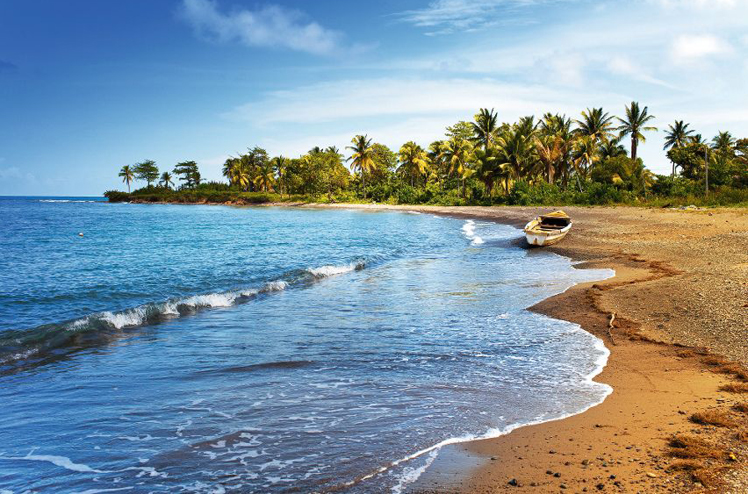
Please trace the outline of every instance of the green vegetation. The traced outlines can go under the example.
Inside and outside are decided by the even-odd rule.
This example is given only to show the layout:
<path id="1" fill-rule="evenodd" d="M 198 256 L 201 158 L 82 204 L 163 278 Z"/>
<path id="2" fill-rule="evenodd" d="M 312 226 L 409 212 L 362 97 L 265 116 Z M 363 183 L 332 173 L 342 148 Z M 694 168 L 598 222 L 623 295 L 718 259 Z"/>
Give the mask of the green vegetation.
<path id="1" fill-rule="evenodd" d="M 514 123 L 501 123 L 495 110 L 481 109 L 472 122 L 462 121 L 446 128 L 444 138 L 424 147 L 415 142 L 407 142 L 396 152 L 362 134 L 352 139 L 347 160 L 336 147 L 316 147 L 298 158 L 272 157 L 258 146 L 225 161 L 222 172 L 227 181 L 203 183 L 196 161 L 185 161 L 160 174 L 155 162 L 148 160 L 121 169 L 119 175 L 128 186 L 128 192 L 107 191 L 109 201 L 174 202 L 188 203 L 337 202 L 370 201 L 393 204 L 426 204 L 459 205 L 469 204 L 568 205 L 626 204 L 659 206 L 698 205 L 748 205 L 748 139 L 736 139 L 728 132 L 721 132 L 708 144 L 683 121 L 676 121 L 667 128 L 664 150 L 673 167 L 671 175 L 654 175 L 637 155 L 639 144 L 645 142 L 645 133 L 658 131 L 649 124 L 655 117 L 635 101 L 625 107 L 625 117 L 615 117 L 601 108 L 587 108 L 578 120 L 548 113 L 538 120 L 530 115 Z M 130 193 L 130 184 L 137 179 L 147 185 Z M 630 152 L 620 141 L 630 139 Z M 174 177 L 181 185 L 174 190 Z"/>

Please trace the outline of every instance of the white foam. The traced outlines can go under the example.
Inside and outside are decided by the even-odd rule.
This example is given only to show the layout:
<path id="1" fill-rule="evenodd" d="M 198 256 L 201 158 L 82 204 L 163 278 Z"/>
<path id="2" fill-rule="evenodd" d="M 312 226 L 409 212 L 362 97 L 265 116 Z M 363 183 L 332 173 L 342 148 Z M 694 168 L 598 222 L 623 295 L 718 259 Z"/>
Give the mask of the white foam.
<path id="1" fill-rule="evenodd" d="M 282 291 L 286 289 L 288 285 L 285 281 L 279 280 L 266 283 L 263 291 L 267 292 L 271 292 Z"/>
<path id="2" fill-rule="evenodd" d="M 227 307 L 232 306 L 237 296 L 235 293 L 212 293 L 214 294 L 198 295 L 190 297 L 182 301 L 181 304 L 196 308 L 202 308 Z"/>
<path id="3" fill-rule="evenodd" d="M 329 265 L 316 268 L 310 268 L 306 270 L 314 276 L 321 278 L 339 275 L 355 271 L 363 267 L 363 263 L 352 263 L 345 265 Z"/>
<path id="4" fill-rule="evenodd" d="M 34 455 L 32 450 L 29 454 L 23 457 L 10 457 L 0 456 L 0 459 L 6 459 L 32 461 L 47 462 L 68 470 L 81 473 L 110 473 L 110 472 L 99 470 L 92 468 L 87 465 L 73 462 L 70 458 L 64 456 L 46 455 Z"/>
<path id="5" fill-rule="evenodd" d="M 121 312 L 116 313 L 108 312 L 101 313 L 100 318 L 117 329 L 141 325 L 146 320 L 146 311 L 144 307 L 140 307 Z"/>
<path id="6" fill-rule="evenodd" d="M 392 489 L 393 494 L 400 494 L 407 485 L 414 482 L 429 468 L 436 458 L 438 454 L 438 451 L 432 451 L 423 465 L 418 468 L 407 468 L 400 476 L 396 485 Z"/>
<path id="7" fill-rule="evenodd" d="M 483 239 L 475 233 L 476 223 L 472 220 L 467 220 L 462 227 L 463 233 L 467 239 L 471 240 L 471 245 L 475 246 L 480 245 L 485 243 Z"/>

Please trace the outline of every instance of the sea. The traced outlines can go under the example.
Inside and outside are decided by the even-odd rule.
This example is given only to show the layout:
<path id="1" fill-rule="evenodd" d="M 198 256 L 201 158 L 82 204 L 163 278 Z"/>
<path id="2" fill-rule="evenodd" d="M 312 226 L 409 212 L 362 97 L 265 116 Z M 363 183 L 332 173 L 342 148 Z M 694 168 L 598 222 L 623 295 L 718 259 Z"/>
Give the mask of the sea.
<path id="1" fill-rule="evenodd" d="M 520 426 L 576 414 L 602 401 L 612 389 L 591 379 L 604 367 L 609 352 L 600 340 L 574 324 L 528 311 L 529 307 L 578 283 L 612 277 L 610 270 L 576 269 L 572 260 L 541 249 L 524 249 L 521 231 L 507 225 L 408 212 L 199 205 L 109 204 L 102 198 L 3 197 L 0 206 L 0 494 L 31 492 L 212 492 L 404 492 L 425 471 L 445 444 L 502 435 Z"/>

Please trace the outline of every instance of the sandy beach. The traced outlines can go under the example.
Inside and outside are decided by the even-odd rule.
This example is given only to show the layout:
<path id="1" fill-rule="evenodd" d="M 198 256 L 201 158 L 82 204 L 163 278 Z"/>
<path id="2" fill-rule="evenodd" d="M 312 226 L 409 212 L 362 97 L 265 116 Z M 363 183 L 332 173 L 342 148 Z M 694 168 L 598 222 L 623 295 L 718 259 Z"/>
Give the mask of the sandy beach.
<path id="1" fill-rule="evenodd" d="M 567 419 L 521 428 L 499 438 L 456 445 L 445 450 L 412 490 L 418 492 L 601 492 L 748 492 L 748 420 L 745 367 L 748 355 L 748 211 L 735 209 L 709 210 L 661 210 L 637 208 L 564 208 L 575 221 L 572 232 L 562 243 L 548 249 L 582 262 L 576 267 L 613 268 L 617 275 L 607 281 L 579 285 L 530 309 L 576 323 L 602 339 L 611 352 L 608 364 L 596 380 L 611 385 L 615 391 L 601 405 Z M 352 207 L 415 210 L 431 213 L 502 222 L 520 227 L 542 209 L 538 208 L 420 207 L 364 206 Z"/>

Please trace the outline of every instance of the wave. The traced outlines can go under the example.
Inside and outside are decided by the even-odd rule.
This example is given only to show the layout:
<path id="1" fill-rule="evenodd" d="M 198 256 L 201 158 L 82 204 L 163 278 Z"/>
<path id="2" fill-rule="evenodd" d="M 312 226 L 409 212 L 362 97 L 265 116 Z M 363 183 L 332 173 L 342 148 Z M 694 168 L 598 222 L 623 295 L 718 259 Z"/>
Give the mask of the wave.
<path id="1" fill-rule="evenodd" d="M 433 462 L 441 449 L 446 446 L 468 442 L 492 439 L 506 435 L 520 428 L 561 420 L 580 414 L 604 402 L 607 397 L 613 392 L 613 388 L 606 384 L 597 382 L 593 379 L 602 372 L 607 364 L 610 355 L 610 351 L 601 339 L 589 334 L 595 339 L 594 348 L 601 353 L 595 361 L 593 370 L 583 377 L 582 383 L 593 385 L 603 392 L 599 399 L 577 410 L 552 416 L 543 416 L 524 422 L 510 424 L 502 428 L 492 428 L 482 434 L 470 434 L 462 436 L 448 438 L 430 446 L 384 465 L 369 473 L 345 484 L 344 487 L 352 487 L 425 455 L 429 455 L 425 465 L 419 468 L 413 468 L 405 469 L 398 477 L 397 492 L 401 492 L 405 486 L 414 482 L 424 473 Z M 574 331 L 587 333 L 581 326 L 575 325 Z"/>
<path id="2" fill-rule="evenodd" d="M 194 295 L 144 304 L 140 306 L 119 311 L 105 311 L 57 324 L 49 324 L 26 330 L 11 330 L 0 333 L 0 366 L 6 366 L 34 359 L 41 359 L 50 351 L 66 347 L 90 346 L 111 341 L 121 336 L 123 331 L 198 313 L 203 310 L 230 307 L 248 302 L 259 296 L 265 296 L 286 290 L 290 286 L 303 287 L 325 278 L 363 269 L 366 264 L 362 259 L 345 265 L 328 265 L 289 272 L 281 278 L 269 281 L 258 287 L 251 287 L 221 292 Z"/>
<path id="3" fill-rule="evenodd" d="M 475 233 L 476 223 L 472 220 L 467 220 L 462 227 L 462 231 L 465 236 L 471 241 L 471 245 L 476 246 L 481 245 L 485 243 L 483 239 Z"/>
<path id="4" fill-rule="evenodd" d="M 358 261 L 350 264 L 334 266 L 334 265 L 323 266 L 318 268 L 309 268 L 307 271 L 314 276 L 318 278 L 323 278 L 347 273 L 364 269 L 365 265 L 365 261 Z"/>

